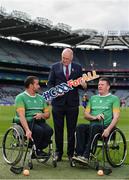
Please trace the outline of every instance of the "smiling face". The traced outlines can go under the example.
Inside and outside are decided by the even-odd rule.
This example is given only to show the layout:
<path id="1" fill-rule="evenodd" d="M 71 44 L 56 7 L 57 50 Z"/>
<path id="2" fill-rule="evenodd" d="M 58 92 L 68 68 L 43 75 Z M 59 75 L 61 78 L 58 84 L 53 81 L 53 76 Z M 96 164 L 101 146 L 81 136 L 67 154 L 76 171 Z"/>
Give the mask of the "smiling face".
<path id="1" fill-rule="evenodd" d="M 72 62 L 73 58 L 73 51 L 71 49 L 67 48 L 64 50 L 63 50 L 61 58 L 62 58 L 62 64 L 66 66 L 70 64 Z"/>
<path id="2" fill-rule="evenodd" d="M 100 80 L 98 84 L 98 90 L 99 94 L 103 96 L 108 94 L 109 92 L 110 86 L 107 81 L 101 80 Z"/>

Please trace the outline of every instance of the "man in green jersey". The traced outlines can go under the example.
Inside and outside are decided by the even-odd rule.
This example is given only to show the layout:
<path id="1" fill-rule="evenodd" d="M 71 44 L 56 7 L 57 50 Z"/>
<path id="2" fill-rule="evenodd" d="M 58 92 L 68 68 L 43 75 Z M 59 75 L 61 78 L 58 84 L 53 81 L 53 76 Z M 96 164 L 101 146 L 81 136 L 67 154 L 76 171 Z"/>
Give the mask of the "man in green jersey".
<path id="1" fill-rule="evenodd" d="M 116 125 L 118 121 L 120 110 L 120 101 L 118 97 L 113 95 L 110 93 L 109 92 L 110 86 L 110 82 L 108 78 L 101 78 L 99 79 L 98 88 L 98 95 L 95 95 L 91 97 L 85 110 L 85 118 L 90 121 L 90 124 L 81 124 L 77 126 L 76 133 L 76 137 L 77 141 L 76 146 L 76 154 L 78 154 L 72 158 L 75 160 L 77 160 L 81 162 L 88 163 L 90 152 L 91 143 L 95 134 L 100 133 L 101 133 L 104 138 L 108 137 L 110 133 Z M 104 128 L 103 126 L 104 124 Z"/>
<path id="2" fill-rule="evenodd" d="M 37 156 L 43 156 L 44 154 L 42 150 L 47 147 L 50 142 L 53 131 L 51 127 L 46 123 L 46 119 L 48 119 L 50 115 L 50 113 L 46 103 L 42 96 L 37 93 L 40 87 L 39 83 L 39 79 L 35 76 L 29 76 L 24 80 L 25 91 L 16 96 L 15 102 L 16 110 L 16 115 L 14 121 L 15 122 L 19 124 L 24 128 L 27 139 L 32 139 L 33 137 L 36 146 L 36 150 Z"/>

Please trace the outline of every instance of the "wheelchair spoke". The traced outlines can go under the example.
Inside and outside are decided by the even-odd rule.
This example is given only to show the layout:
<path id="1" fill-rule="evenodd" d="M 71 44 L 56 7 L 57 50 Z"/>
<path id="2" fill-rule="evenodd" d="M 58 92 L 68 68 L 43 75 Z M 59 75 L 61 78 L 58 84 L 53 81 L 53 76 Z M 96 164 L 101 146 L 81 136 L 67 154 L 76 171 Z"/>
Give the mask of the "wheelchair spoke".
<path id="1" fill-rule="evenodd" d="M 126 142 L 124 134 L 117 128 L 115 128 L 117 129 L 113 131 L 109 137 L 107 144 L 106 151 L 106 155 L 108 160 L 110 164 L 114 167 L 120 166 L 124 161 L 126 156 Z"/>
<path id="2" fill-rule="evenodd" d="M 34 141 L 28 141 L 23 130 L 21 126 L 17 124 L 13 124 L 13 126 L 8 129 L 5 134 L 2 141 L 2 154 L 4 159 L 11 167 L 10 169 L 16 170 L 17 165 L 21 165 L 22 169 L 24 167 L 25 161 L 28 154 L 28 159 L 30 163 L 33 160 L 31 159 L 36 159 L 38 162 L 43 163 L 47 162 L 50 158 L 51 157 L 52 159 L 53 167 L 56 167 L 57 165 L 54 150 L 53 152 L 52 139 L 50 142 L 47 147 L 43 149 L 42 154 L 42 156 L 38 155 L 36 151 L 36 147 L 34 143 Z M 32 163 L 28 165 L 30 168 L 34 168 L 33 167 Z M 35 156 L 36 157 L 32 158 L 33 153 L 33 151 Z"/>
<path id="3" fill-rule="evenodd" d="M 22 152 L 22 141 L 20 137 L 20 136 L 16 130 L 13 127 L 9 129 L 6 133 L 3 139 L 3 144 L 1 145 L 3 145 L 2 149 L 3 153 L 3 156 L 5 160 L 8 164 L 14 164 L 18 162 L 19 162 L 20 158 L 21 160 Z"/>

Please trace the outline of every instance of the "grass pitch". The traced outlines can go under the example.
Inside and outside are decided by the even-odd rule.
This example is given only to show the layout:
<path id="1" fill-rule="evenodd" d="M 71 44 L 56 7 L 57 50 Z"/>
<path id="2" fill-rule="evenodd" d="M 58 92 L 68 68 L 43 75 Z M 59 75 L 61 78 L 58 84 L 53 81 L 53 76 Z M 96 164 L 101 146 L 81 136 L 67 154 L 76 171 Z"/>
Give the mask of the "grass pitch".
<path id="1" fill-rule="evenodd" d="M 70 167 L 69 161 L 67 160 L 66 151 L 67 146 L 66 145 L 66 139 L 67 135 L 66 132 L 66 128 L 65 126 L 64 145 L 64 152 L 63 161 L 58 163 L 56 168 L 53 168 L 51 159 L 45 164 L 38 163 L 36 160 L 33 161 L 34 169 L 30 171 L 30 176 L 28 177 L 23 176 L 22 174 L 18 175 L 13 174 L 9 169 L 11 167 L 5 163 L 0 152 L 0 179 L 129 179 L 129 170 L 128 172 L 129 166 L 128 153 L 125 163 L 122 167 L 117 168 L 113 168 L 113 173 L 109 176 L 105 176 L 99 177 L 94 169 L 93 169 L 86 167 L 79 166 L 75 167 Z M 1 121 L 0 128 L 0 142 L 1 144 L 3 134 L 4 134 L 8 127 L 10 127 L 12 123 L 12 120 L 15 114 L 15 110 L 14 106 L 5 107 L 1 106 L 0 109 L 0 123 Z M 129 108 L 126 108 L 121 110 L 121 114 L 118 126 L 124 133 L 126 137 L 128 144 L 129 136 L 128 123 L 129 119 Z M 80 111 L 78 123 L 83 123 L 87 122 L 83 117 L 83 110 L 80 106 Z M 48 122 L 53 128 L 52 116 L 51 117 L 48 121 Z"/>

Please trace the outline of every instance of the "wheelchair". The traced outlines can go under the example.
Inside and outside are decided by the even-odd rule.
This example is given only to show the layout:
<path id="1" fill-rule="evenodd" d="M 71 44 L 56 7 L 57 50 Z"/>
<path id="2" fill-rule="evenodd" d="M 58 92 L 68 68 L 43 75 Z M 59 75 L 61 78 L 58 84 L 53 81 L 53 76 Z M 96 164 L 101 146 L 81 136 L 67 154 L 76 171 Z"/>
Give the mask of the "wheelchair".
<path id="1" fill-rule="evenodd" d="M 115 167 L 119 167 L 124 163 L 127 153 L 127 146 L 126 139 L 124 134 L 118 127 L 114 128 L 108 137 L 109 138 L 103 139 L 101 133 L 97 133 L 94 137 L 91 144 L 90 150 L 90 154 L 88 166 L 95 168 L 97 170 L 99 169 L 100 165 L 100 161 L 103 161 L 103 165 L 104 167 L 106 162 L 107 163 L 111 166 L 115 168 Z M 85 165 L 84 163 L 81 163 L 73 160 L 71 163 L 71 166 L 74 167 L 76 166 L 76 162 L 77 163 Z"/>
<path id="2" fill-rule="evenodd" d="M 53 167 L 55 167 L 57 166 L 57 162 L 55 154 L 53 150 L 52 139 L 48 145 L 48 147 L 44 149 L 45 153 L 46 154 L 42 157 L 38 157 L 36 153 L 36 147 L 33 141 L 28 141 L 26 137 L 25 138 L 25 133 L 22 127 L 19 125 L 15 123 L 13 123 L 13 124 L 5 133 L 3 137 L 2 144 L 2 154 L 5 161 L 5 162 L 13 167 L 17 166 L 21 161 L 23 161 L 22 165 L 24 168 L 25 161 L 27 156 L 28 161 L 28 165 L 29 169 L 32 169 L 33 167 L 32 158 L 32 154 L 36 155 L 35 156 L 35 158 L 38 162 L 43 163 L 47 162 L 50 158 L 52 159 L 52 163 Z"/>

